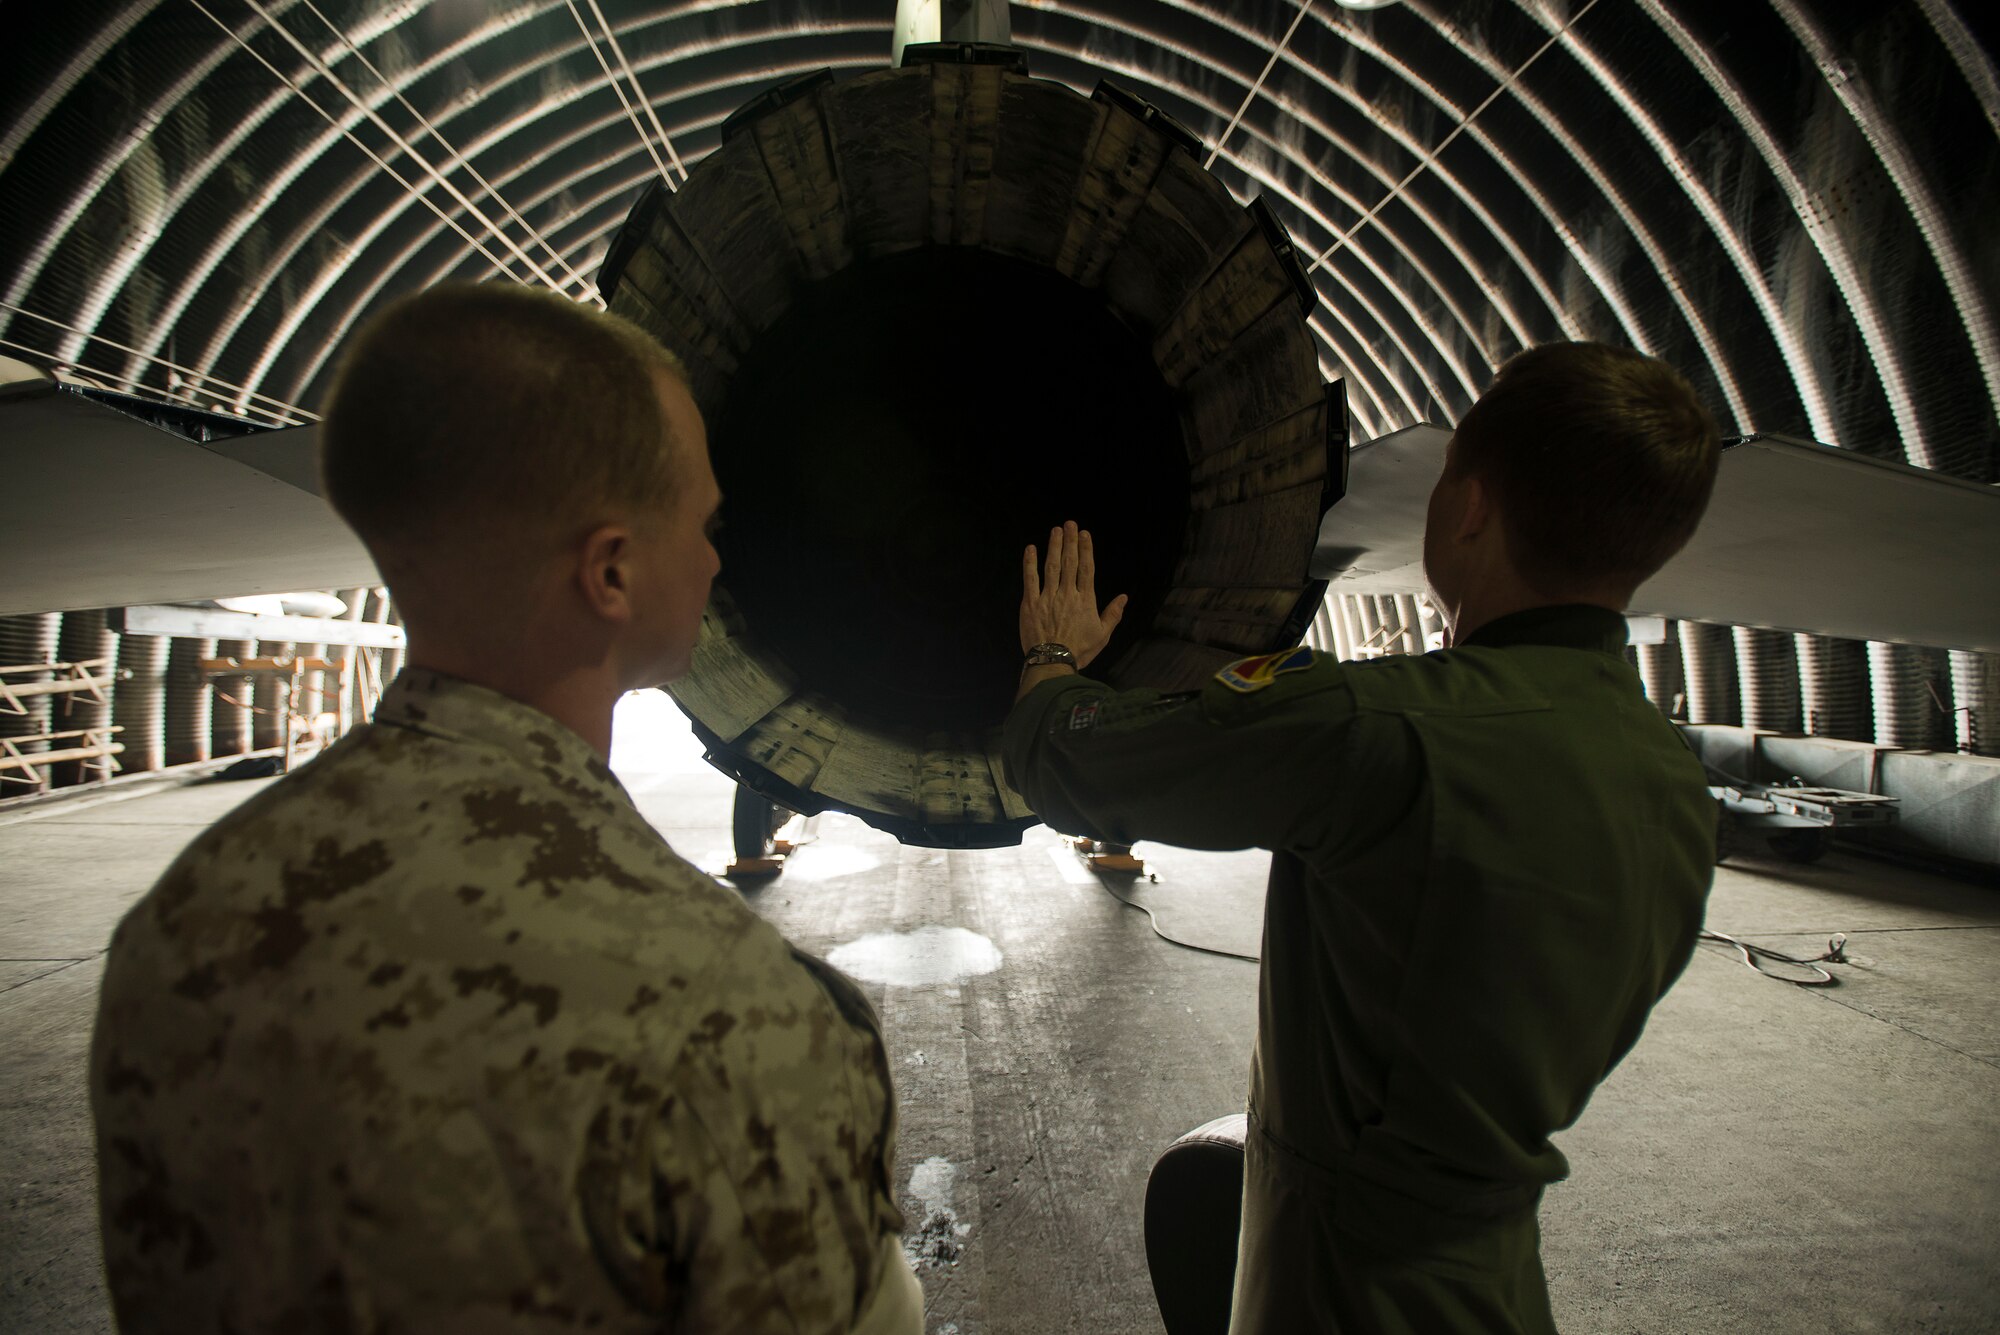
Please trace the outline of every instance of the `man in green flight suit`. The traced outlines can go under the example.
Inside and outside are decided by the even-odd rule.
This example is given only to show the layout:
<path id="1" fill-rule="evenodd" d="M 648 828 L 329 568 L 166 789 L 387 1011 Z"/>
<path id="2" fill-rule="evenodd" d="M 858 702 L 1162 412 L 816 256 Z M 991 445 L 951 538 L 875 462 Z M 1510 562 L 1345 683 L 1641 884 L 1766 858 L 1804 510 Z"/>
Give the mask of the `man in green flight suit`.
<path id="1" fill-rule="evenodd" d="M 1711 491 L 1720 453 L 1715 425 L 1682 377 L 1655 359 L 1597 344 L 1539 346 L 1512 359 L 1456 430 L 1428 509 L 1423 564 L 1449 638 L 1440 652 L 1346 663 L 1302 649 L 1235 662 L 1193 695 L 1111 689 L 1077 674 L 1104 647 L 1125 600 L 1097 606 L 1091 538 L 1072 523 L 1051 533 L 1046 562 L 1027 549 L 1020 631 L 1028 661 L 1005 735 L 1009 779 L 1054 828 L 1115 841 L 1272 850 L 1231 1333 L 1554 1331 L 1539 1251 L 1538 1199 L 1568 1168 L 1549 1135 L 1572 1124 L 1690 958 L 1712 878 L 1715 816 L 1702 769 L 1621 657 L 1630 595 L 1692 535 Z"/>

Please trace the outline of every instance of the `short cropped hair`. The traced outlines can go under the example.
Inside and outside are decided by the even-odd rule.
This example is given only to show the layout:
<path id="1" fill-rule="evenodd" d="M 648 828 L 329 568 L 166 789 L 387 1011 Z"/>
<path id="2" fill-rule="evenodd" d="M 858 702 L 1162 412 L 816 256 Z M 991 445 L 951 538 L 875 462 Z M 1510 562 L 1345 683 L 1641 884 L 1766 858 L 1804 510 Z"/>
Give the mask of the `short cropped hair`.
<path id="1" fill-rule="evenodd" d="M 327 500 L 378 557 L 479 536 L 526 544 L 557 543 L 605 507 L 664 504 L 675 486 L 674 447 L 658 398 L 657 376 L 686 380 L 680 365 L 656 340 L 632 323 L 543 289 L 496 282 L 443 284 L 394 302 L 366 322 L 340 360 L 319 435 L 321 480 Z"/>
<path id="2" fill-rule="evenodd" d="M 1547 594 L 1616 584 L 1636 588 L 1686 544 L 1707 506 L 1719 463 L 1720 441 L 1715 421 L 1683 376 L 1658 359 L 1596 342 L 1544 344 L 1516 355 L 1499 368 L 1492 385 L 1455 429 L 1453 467 L 1481 479 L 1492 492 L 1506 525 L 1510 557 L 1530 585 Z"/>

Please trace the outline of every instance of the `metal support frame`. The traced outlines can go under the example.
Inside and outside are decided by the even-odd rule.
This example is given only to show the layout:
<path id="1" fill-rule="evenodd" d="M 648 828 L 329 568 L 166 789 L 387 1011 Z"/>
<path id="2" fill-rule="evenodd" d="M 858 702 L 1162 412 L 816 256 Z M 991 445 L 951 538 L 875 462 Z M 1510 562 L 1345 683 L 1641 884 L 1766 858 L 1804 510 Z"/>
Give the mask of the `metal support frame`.
<path id="1" fill-rule="evenodd" d="M 197 661 L 197 668 L 213 688 L 213 677 L 271 676 L 282 688 L 282 709 L 284 721 L 282 752 L 283 770 L 289 772 L 300 748 L 302 724 L 308 743 L 320 736 L 315 720 L 304 719 L 294 707 L 304 674 L 310 672 L 332 672 L 336 679 L 336 698 L 344 698 L 351 674 L 358 670 L 352 654 L 337 659 L 303 656 L 287 658 L 265 657 L 246 658 L 204 658 Z M 379 676 L 374 676 L 375 694 L 379 699 Z M 264 712 L 257 706 L 250 706 L 255 711 Z"/>

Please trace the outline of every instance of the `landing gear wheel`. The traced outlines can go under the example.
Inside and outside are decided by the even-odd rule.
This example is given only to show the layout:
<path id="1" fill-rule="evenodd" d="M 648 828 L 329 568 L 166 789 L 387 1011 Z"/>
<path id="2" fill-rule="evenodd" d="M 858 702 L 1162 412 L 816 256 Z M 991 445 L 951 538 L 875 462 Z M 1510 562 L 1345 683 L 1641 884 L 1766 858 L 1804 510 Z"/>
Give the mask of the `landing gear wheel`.
<path id="1" fill-rule="evenodd" d="M 1718 866 L 1740 849 L 1740 822 L 1724 803 L 1717 802 L 1716 862 Z"/>
<path id="2" fill-rule="evenodd" d="M 1812 829 L 1795 829 L 1776 832 L 1768 836 L 1769 849 L 1776 855 L 1788 861 L 1803 863 L 1815 862 L 1823 856 L 1830 846 L 1831 838 L 1829 831 Z"/>
<path id="3" fill-rule="evenodd" d="M 747 861 L 770 858 L 775 850 L 775 834 L 793 816 L 791 811 L 744 787 L 739 786 L 734 799 L 732 823 L 734 851 L 738 859 Z"/>

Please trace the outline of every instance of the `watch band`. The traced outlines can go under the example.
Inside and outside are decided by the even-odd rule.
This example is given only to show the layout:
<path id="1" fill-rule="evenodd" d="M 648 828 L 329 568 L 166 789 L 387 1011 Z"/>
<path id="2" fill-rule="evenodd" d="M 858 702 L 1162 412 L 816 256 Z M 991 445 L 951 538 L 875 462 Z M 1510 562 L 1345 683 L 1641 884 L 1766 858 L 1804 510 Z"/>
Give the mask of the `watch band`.
<path id="1" fill-rule="evenodd" d="M 1029 651 L 1024 662 L 1024 667 L 1061 664 L 1077 670 L 1078 665 L 1073 651 L 1068 647 L 1059 643 L 1045 642 L 1034 645 Z"/>

